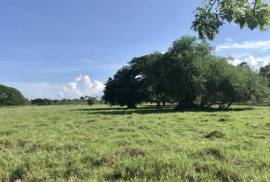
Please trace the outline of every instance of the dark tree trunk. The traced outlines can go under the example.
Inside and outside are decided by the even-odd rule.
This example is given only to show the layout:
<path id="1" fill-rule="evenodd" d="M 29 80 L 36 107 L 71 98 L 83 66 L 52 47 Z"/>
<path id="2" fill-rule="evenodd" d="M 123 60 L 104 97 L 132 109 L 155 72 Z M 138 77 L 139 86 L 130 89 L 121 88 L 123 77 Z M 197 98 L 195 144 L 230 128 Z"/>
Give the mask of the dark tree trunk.
<path id="1" fill-rule="evenodd" d="M 229 107 L 234 103 L 233 102 L 229 103 L 226 107 L 226 109 L 227 109 L 231 108 Z"/>
<path id="2" fill-rule="evenodd" d="M 127 106 L 128 109 L 135 109 L 136 108 L 136 104 L 132 103 L 128 103 Z"/>
<path id="3" fill-rule="evenodd" d="M 162 105 L 165 106 L 166 106 L 166 102 L 164 101 L 162 101 Z"/>

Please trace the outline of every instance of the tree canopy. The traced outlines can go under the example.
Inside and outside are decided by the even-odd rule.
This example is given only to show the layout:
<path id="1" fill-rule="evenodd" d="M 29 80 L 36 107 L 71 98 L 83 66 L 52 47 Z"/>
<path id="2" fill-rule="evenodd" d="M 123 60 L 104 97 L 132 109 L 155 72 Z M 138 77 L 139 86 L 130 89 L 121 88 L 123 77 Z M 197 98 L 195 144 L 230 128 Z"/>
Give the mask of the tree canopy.
<path id="1" fill-rule="evenodd" d="M 243 63 L 238 66 L 234 66 L 228 63 L 227 59 L 215 56 L 212 52 L 212 47 L 206 42 L 193 37 L 186 36 L 176 40 L 166 53 L 162 54 L 157 52 L 147 55 L 135 58 L 130 61 L 128 66 L 124 67 L 117 72 L 113 78 L 109 78 L 106 85 L 103 98 L 105 102 L 114 105 L 126 105 L 130 108 L 142 102 L 154 102 L 158 105 L 168 102 L 177 104 L 176 109 L 187 109 L 196 107 L 203 108 L 208 108 L 216 104 L 221 108 L 228 108 L 235 102 L 244 102 L 254 98 L 257 102 L 268 94 L 267 84 L 264 78 L 257 73 L 252 71 L 247 64 Z"/>
<path id="2" fill-rule="evenodd" d="M 127 66 L 126 66 L 121 69 L 115 74 L 113 79 L 109 78 L 105 88 L 103 99 L 106 103 L 108 103 L 112 105 L 119 105 L 123 106 L 127 104 L 128 108 L 135 108 L 136 104 L 140 103 L 145 100 L 146 100 L 147 94 L 145 87 L 143 86 L 144 82 L 142 81 L 140 76 L 136 69 L 131 68 L 133 67 Z"/>
<path id="3" fill-rule="evenodd" d="M 269 88 L 270 86 L 270 62 L 269 64 L 265 66 L 260 69 L 260 75 L 266 78 L 268 82 Z"/>
<path id="4" fill-rule="evenodd" d="M 270 4 L 262 0 L 205 0 L 202 6 L 197 8 L 195 12 L 195 18 L 192 24 L 192 28 L 198 33 L 200 38 L 206 38 L 210 40 L 213 40 L 219 32 L 220 27 L 226 22 L 233 22 L 239 25 L 241 29 L 247 27 L 252 30 L 258 28 L 263 31 L 267 29 L 270 25 Z"/>
<path id="5" fill-rule="evenodd" d="M 264 76 L 265 77 L 270 81 L 270 62 L 269 64 L 265 66 L 260 69 L 260 75 Z"/>
<path id="6" fill-rule="evenodd" d="M 11 106 L 22 105 L 26 104 L 27 101 L 21 93 L 17 89 L 9 87 L 2 85 L 0 85 L 0 106 Z"/>

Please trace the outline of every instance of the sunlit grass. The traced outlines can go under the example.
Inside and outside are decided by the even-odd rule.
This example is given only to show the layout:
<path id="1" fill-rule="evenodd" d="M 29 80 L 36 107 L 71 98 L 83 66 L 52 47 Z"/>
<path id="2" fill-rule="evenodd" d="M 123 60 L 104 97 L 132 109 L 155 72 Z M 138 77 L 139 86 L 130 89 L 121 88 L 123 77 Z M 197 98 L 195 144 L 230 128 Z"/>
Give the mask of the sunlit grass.
<path id="1" fill-rule="evenodd" d="M 35 107 L 20 107 L 0 108 L 0 181 L 92 181 L 177 181 L 181 180 L 192 181 L 214 181 L 218 180 L 229 181 L 269 181 L 270 175 L 270 107 L 237 106 L 230 111 L 194 112 L 176 112 L 169 107 L 161 110 L 151 107 L 141 107 L 135 110 L 127 110 L 120 108 L 101 106 L 90 107 L 86 106 L 57 106 Z"/>

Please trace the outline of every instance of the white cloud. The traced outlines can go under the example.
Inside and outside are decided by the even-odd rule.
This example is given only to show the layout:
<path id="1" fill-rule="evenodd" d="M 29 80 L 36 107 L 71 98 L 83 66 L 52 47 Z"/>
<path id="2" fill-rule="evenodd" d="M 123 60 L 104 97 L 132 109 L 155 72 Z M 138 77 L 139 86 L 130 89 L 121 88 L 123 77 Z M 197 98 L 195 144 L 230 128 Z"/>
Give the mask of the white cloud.
<path id="1" fill-rule="evenodd" d="M 230 49 L 255 49 L 264 50 L 262 51 L 270 50 L 270 40 L 266 40 L 268 41 L 245 41 L 240 43 L 234 42 L 228 42 L 217 46 L 216 49 L 218 51 Z"/>
<path id="2" fill-rule="evenodd" d="M 263 57 L 259 57 L 249 56 L 250 57 L 245 57 L 241 58 L 237 57 L 231 57 L 233 58 L 229 60 L 229 64 L 230 63 L 236 66 L 237 65 L 238 65 L 243 62 L 249 63 L 248 64 L 253 70 L 257 71 L 262 67 L 268 65 L 270 62 L 270 56 Z"/>
<path id="3" fill-rule="evenodd" d="M 64 86 L 60 92 L 60 95 L 64 96 L 66 98 L 77 98 L 81 96 L 96 96 L 100 97 L 102 94 L 105 86 L 104 85 L 102 82 L 95 80 L 91 80 L 90 76 L 86 75 L 81 75 L 77 77 L 73 80 L 73 81 Z"/>
<path id="4" fill-rule="evenodd" d="M 78 98 L 81 96 L 89 96 L 98 97 L 102 96 L 104 88 L 105 87 L 103 83 L 99 81 L 95 80 L 91 80 L 90 76 L 86 75 L 81 75 L 77 77 L 72 81 L 68 83 L 4 83 L 4 85 L 11 86 L 20 90 L 25 97 L 29 99 L 42 98 L 54 99 L 58 99 L 67 98 L 67 99 Z"/>

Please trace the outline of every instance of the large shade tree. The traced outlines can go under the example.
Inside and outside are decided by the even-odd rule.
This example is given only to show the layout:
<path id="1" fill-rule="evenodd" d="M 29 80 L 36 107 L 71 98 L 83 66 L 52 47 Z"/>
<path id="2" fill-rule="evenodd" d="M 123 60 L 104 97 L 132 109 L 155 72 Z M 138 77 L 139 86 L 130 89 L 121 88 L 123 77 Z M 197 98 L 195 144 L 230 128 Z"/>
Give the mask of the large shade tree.
<path id="1" fill-rule="evenodd" d="M 147 92 L 145 89 L 143 81 L 139 76 L 138 78 L 138 72 L 130 67 L 131 66 L 125 66 L 116 73 L 113 78 L 109 78 L 109 79 L 106 84 L 104 92 L 103 100 L 107 103 L 113 105 L 117 105 L 126 106 L 129 108 L 136 108 L 136 105 L 146 100 L 147 96 Z"/>
<path id="2" fill-rule="evenodd" d="M 103 98 L 105 102 L 114 105 L 127 105 L 130 109 L 142 102 L 155 102 L 159 103 L 166 102 L 177 103 L 176 109 L 204 108 L 208 108 L 214 105 L 218 105 L 220 109 L 229 108 L 234 102 L 245 102 L 253 99 L 257 102 L 266 97 L 269 92 L 267 85 L 266 79 L 250 69 L 246 63 L 235 66 L 228 63 L 227 59 L 213 55 L 211 46 L 203 40 L 192 37 L 185 36 L 180 39 L 175 41 L 172 46 L 165 54 L 155 53 L 132 59 L 127 66 L 119 70 L 114 77 L 109 79 L 106 85 Z"/>
<path id="3" fill-rule="evenodd" d="M 185 36 L 180 39 L 175 41 L 173 45 L 163 57 L 163 61 L 167 63 L 165 75 L 168 90 L 168 94 L 174 99 L 174 101 L 178 103 L 177 107 L 178 109 L 194 107 L 194 102 L 196 98 L 196 77 L 200 74 L 196 68 L 195 63 L 207 57 L 211 52 L 212 48 L 204 41 L 199 40 L 194 37 Z"/>
<path id="4" fill-rule="evenodd" d="M 165 64 L 167 63 L 163 58 L 163 54 L 159 52 L 155 52 L 155 53 L 136 58 L 133 59 L 130 63 L 132 69 L 137 70 L 138 73 L 141 78 L 144 82 L 145 89 L 149 92 L 147 101 L 157 103 L 157 106 L 160 106 L 161 104 L 165 105 L 167 103 L 165 102 L 170 102 L 170 98 L 167 93 L 167 90 L 166 69 L 170 66 Z"/>
<path id="5" fill-rule="evenodd" d="M 237 24 L 242 28 L 247 27 L 252 30 L 258 28 L 264 31 L 269 27 L 270 23 L 270 4 L 263 0 L 205 0 L 202 6 L 197 8 L 195 12 L 195 20 L 193 21 L 192 28 L 198 33 L 200 38 L 205 38 L 213 40 L 219 32 L 220 27 L 226 22 L 233 22 Z"/>

